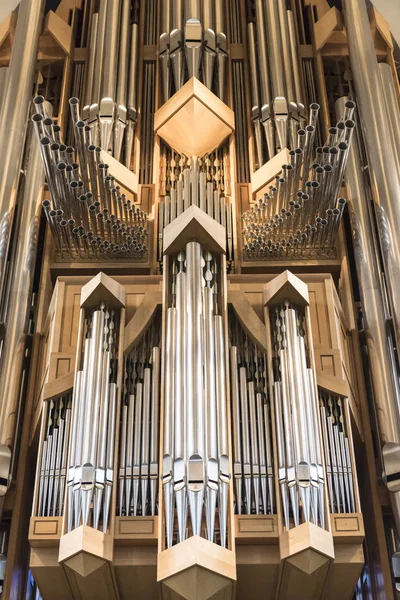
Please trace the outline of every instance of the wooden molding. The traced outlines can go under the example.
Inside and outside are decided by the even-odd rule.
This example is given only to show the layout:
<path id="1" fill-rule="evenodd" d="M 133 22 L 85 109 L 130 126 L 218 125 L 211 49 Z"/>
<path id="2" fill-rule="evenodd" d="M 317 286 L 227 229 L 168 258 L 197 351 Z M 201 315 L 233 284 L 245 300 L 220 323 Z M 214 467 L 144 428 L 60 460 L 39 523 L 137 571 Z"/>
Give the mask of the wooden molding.
<path id="1" fill-rule="evenodd" d="M 349 387 L 347 381 L 337 376 L 334 376 L 327 373 L 316 367 L 317 386 L 330 393 L 340 396 L 345 397 L 349 397 Z"/>
<path id="2" fill-rule="evenodd" d="M 268 353 L 268 348 L 265 327 L 264 323 L 260 319 L 247 299 L 245 294 L 241 291 L 230 290 L 228 293 L 228 303 L 232 304 L 234 310 L 242 326 L 254 342 L 260 346 L 264 353 Z"/>
<path id="3" fill-rule="evenodd" d="M 252 194 L 257 193 L 270 183 L 274 179 L 276 175 L 280 174 L 282 170 L 282 165 L 290 164 L 289 149 L 285 148 L 252 174 L 251 177 Z"/>
<path id="4" fill-rule="evenodd" d="M 140 339 L 147 329 L 157 308 L 162 304 L 162 295 L 161 291 L 156 291 L 154 292 L 147 292 L 144 296 L 142 301 L 131 320 L 128 323 L 125 328 L 124 337 L 124 354 L 128 354 L 136 342 Z"/>
<path id="5" fill-rule="evenodd" d="M 157 536 L 158 526 L 158 517 L 129 517 L 116 517 L 115 524 L 115 544 L 119 546 L 132 546 L 137 545 L 142 546 L 153 545 L 157 545 L 158 535 Z"/>
<path id="6" fill-rule="evenodd" d="M 43 401 L 47 401 L 60 396 L 72 390 L 74 383 L 74 372 L 71 372 L 63 376 L 45 383 L 43 390 Z"/>
<path id="7" fill-rule="evenodd" d="M 363 518 L 362 513 L 349 513 L 345 514 L 330 514 L 332 532 L 335 544 L 352 544 L 357 543 L 362 544 L 365 534 Z"/>
<path id="8" fill-rule="evenodd" d="M 62 517 L 31 517 L 30 522 L 28 539 L 31 547 L 53 547 L 58 548 L 62 530 Z"/>

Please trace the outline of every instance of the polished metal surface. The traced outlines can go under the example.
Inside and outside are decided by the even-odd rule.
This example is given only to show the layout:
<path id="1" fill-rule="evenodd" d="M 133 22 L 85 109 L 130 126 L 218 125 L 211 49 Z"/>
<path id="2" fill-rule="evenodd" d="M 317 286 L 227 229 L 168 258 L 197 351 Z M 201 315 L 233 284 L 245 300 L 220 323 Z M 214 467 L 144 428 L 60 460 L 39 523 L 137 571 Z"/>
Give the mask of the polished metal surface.
<path id="1" fill-rule="evenodd" d="M 371 174 L 372 190 L 386 279 L 388 284 L 388 294 L 394 323 L 397 345 L 400 343 L 400 306 L 398 300 L 400 296 L 400 238 L 398 234 L 400 227 L 400 174 L 394 148 L 391 139 L 391 128 L 385 104 L 385 99 L 368 18 L 367 7 L 364 0 L 344 0 L 343 4 L 352 73 L 361 118 Z"/>
<path id="2" fill-rule="evenodd" d="M 0 150 L 2 158 L 2 167 L 0 177 L 0 299 L 2 296 L 6 282 L 6 264 L 14 215 L 24 147 L 30 100 L 36 72 L 36 58 L 44 8 L 44 0 L 39 0 L 33 3 L 28 0 L 22 0 L 19 10 L 17 23 L 7 78 L 7 83 L 3 97 L 0 119 Z M 5 444 L 6 440 L 0 439 L 0 443 Z"/>

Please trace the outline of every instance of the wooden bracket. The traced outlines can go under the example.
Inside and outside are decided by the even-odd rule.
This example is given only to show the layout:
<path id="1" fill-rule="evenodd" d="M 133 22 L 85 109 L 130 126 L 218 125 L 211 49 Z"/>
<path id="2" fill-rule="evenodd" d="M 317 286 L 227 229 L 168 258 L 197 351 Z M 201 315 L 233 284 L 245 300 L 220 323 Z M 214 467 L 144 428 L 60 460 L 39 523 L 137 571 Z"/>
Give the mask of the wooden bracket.
<path id="1" fill-rule="evenodd" d="M 160 290 L 155 292 L 147 292 L 144 296 L 142 301 L 132 318 L 126 326 L 124 336 L 124 354 L 129 354 L 134 344 L 143 336 L 149 325 L 157 308 L 162 305 L 162 294 Z"/>
<path id="2" fill-rule="evenodd" d="M 260 319 L 247 299 L 245 293 L 241 291 L 230 290 L 228 293 L 228 304 L 231 304 L 243 328 L 254 342 L 261 348 L 264 353 L 268 353 L 265 325 Z"/>

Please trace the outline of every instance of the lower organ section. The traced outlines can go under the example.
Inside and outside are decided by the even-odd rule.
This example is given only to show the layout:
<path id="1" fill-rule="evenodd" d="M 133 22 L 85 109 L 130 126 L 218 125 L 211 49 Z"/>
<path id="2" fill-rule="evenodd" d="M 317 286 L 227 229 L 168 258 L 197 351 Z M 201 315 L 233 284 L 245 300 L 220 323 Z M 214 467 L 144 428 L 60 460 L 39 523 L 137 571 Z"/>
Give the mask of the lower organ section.
<path id="1" fill-rule="evenodd" d="M 39 398 L 42 416 L 35 494 L 30 530 L 31 571 L 46 598 L 71 598 L 92 588 L 98 598 L 129 598 L 139 564 L 153 574 L 142 582 L 141 597 L 157 598 L 159 585 L 164 598 L 191 597 L 258 599 L 261 584 L 266 598 L 291 598 L 300 584 L 307 596 L 330 585 L 350 594 L 362 568 L 363 521 L 360 509 L 351 426 L 351 420 L 357 398 L 340 315 L 340 305 L 330 276 L 302 275 L 301 279 L 287 271 L 275 277 L 253 278 L 238 284 L 236 276 L 226 276 L 225 233 L 194 209 L 190 222 L 181 229 L 179 217 L 165 229 L 164 286 L 158 276 L 150 285 L 142 287 L 128 276 L 62 277 L 57 282 L 47 322 Z M 60 580 L 57 596 L 49 585 L 49 572 Z M 334 357 L 336 376 L 332 376 L 328 356 Z M 252 575 L 255 586 L 243 585 Z M 351 567 L 345 562 L 352 553 Z"/>

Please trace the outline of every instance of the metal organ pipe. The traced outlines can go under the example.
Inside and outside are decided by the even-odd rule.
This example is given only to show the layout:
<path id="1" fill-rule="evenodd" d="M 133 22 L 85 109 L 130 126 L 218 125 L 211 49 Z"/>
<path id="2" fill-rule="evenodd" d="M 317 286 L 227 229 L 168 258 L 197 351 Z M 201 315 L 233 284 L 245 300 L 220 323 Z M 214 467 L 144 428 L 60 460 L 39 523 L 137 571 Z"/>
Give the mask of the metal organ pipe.
<path id="1" fill-rule="evenodd" d="M 0 378 L 2 394 L 2 400 L 0 406 L 1 423 L 0 427 L 1 455 L 5 465 L 0 463 L 0 475 L 1 479 L 0 496 L 6 492 L 9 481 L 9 468 L 10 452 L 9 447 L 13 446 L 20 391 L 23 363 L 25 354 L 32 297 L 31 299 L 39 232 L 41 207 L 44 184 L 44 173 L 41 161 L 40 151 L 32 124 L 29 145 L 29 159 L 19 217 L 19 225 L 15 258 L 13 262 L 9 283 L 9 290 L 5 315 L 6 331 L 1 356 Z M 46 108 L 51 112 L 51 106 L 47 104 Z"/>
<path id="2" fill-rule="evenodd" d="M 4 291 L 6 272 L 6 264 L 20 174 L 29 106 L 36 70 L 36 58 L 44 7 L 44 0 L 39 0 L 33 3 L 28 0 L 22 0 L 20 5 L 9 67 L 8 68 L 7 83 L 3 98 L 0 119 L 0 148 L 3 166 L 0 177 L 0 299 Z M 0 445 L 7 445 L 7 440 L 0 434 Z M 7 405 L 7 398 L 1 405 Z M 2 426 L 6 422 L 3 417 Z"/>
<path id="3" fill-rule="evenodd" d="M 398 233 L 400 226 L 400 175 L 390 134 L 390 128 L 374 45 L 371 34 L 366 4 L 363 0 L 343 0 L 343 6 L 353 79 L 364 130 L 364 135 L 371 173 L 373 196 L 385 271 L 388 284 L 388 292 L 394 323 L 397 345 L 400 346 L 400 305 L 398 301 L 400 294 L 400 240 Z"/>
<path id="4" fill-rule="evenodd" d="M 355 261 L 363 310 L 364 323 L 372 382 L 381 438 L 384 467 L 388 475 L 397 473 L 398 469 L 396 458 L 400 442 L 399 396 L 396 382 L 397 374 L 393 372 L 389 346 L 388 333 L 384 319 L 385 311 L 379 271 L 373 243 L 374 235 L 368 208 L 369 199 L 365 186 L 361 160 L 357 147 L 352 145 L 349 150 L 348 159 L 345 175 L 353 239 Z M 393 493 L 393 509 L 398 529 L 400 532 L 400 513 L 398 509 L 399 504 L 394 495 L 400 496 L 399 483 L 395 479 L 387 484 Z M 337 114 L 341 114 L 348 98 L 340 98 L 336 104 Z"/>
<path id="5" fill-rule="evenodd" d="M 172 258 L 169 276 L 170 287 L 170 306 L 167 310 L 165 404 L 163 480 L 167 547 L 173 545 L 173 513 L 176 505 L 178 529 L 177 543 L 183 541 L 187 535 L 188 507 L 193 535 L 201 535 L 203 514 L 206 519 L 206 536 L 209 541 L 217 541 L 223 548 L 227 545 L 227 526 L 229 467 L 227 431 L 224 324 L 220 309 L 218 259 L 211 253 L 203 250 L 199 242 L 188 242 L 184 251 Z M 219 537 L 216 539 L 215 520 L 217 504 L 219 516 Z"/>

